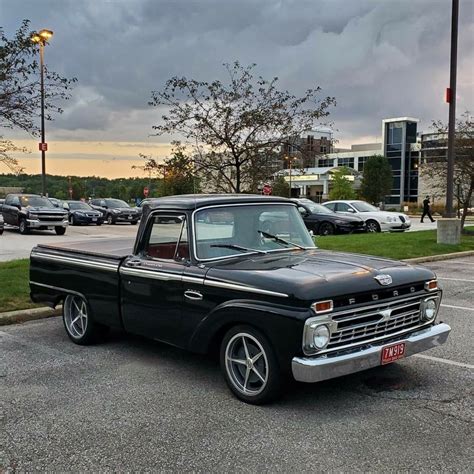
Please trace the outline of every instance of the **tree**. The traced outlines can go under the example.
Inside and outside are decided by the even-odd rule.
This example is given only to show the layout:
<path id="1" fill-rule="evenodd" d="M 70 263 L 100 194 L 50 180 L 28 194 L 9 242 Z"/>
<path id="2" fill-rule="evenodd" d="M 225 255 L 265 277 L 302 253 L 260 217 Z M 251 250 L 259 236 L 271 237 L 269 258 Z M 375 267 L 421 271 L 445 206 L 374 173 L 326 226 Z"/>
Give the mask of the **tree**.
<path id="1" fill-rule="evenodd" d="M 308 89 L 302 97 L 296 97 L 289 92 L 277 90 L 278 77 L 268 80 L 253 77 L 254 64 L 243 68 L 239 62 L 224 65 L 230 80 L 227 85 L 220 81 L 204 82 L 184 77 L 174 77 L 168 80 L 163 90 L 152 92 L 151 106 L 166 106 L 169 112 L 162 116 L 162 124 L 152 126 L 158 135 L 179 133 L 195 147 L 195 168 L 203 177 L 209 186 L 216 190 L 240 193 L 245 189 L 254 187 L 254 183 L 264 181 L 272 174 L 272 158 L 277 150 L 292 137 L 312 128 L 315 121 L 328 116 L 330 107 L 336 103 L 333 97 L 319 98 L 321 88 Z"/>
<path id="2" fill-rule="evenodd" d="M 386 195 L 390 194 L 393 180 L 392 169 L 387 158 L 381 155 L 374 155 L 369 157 L 364 166 L 360 192 L 362 197 L 373 204 L 376 205 L 384 200 Z"/>
<path id="3" fill-rule="evenodd" d="M 140 167 L 134 166 L 131 168 L 139 168 L 152 175 L 161 179 L 159 190 L 159 196 L 176 195 L 194 193 L 200 192 L 200 183 L 194 171 L 194 166 L 193 159 L 186 152 L 186 147 L 178 141 L 173 141 L 172 155 L 160 163 L 156 159 L 149 155 L 139 154 L 145 161 L 145 165 Z"/>
<path id="4" fill-rule="evenodd" d="M 289 184 L 285 181 L 283 176 L 278 176 L 274 181 L 272 185 L 272 195 L 284 197 L 289 197 Z"/>
<path id="5" fill-rule="evenodd" d="M 332 172 L 332 178 L 331 182 L 332 186 L 329 195 L 329 200 L 348 199 L 355 199 L 355 192 L 353 188 L 351 183 L 347 177 L 351 174 L 350 170 L 346 167 L 341 167 Z"/>
<path id="6" fill-rule="evenodd" d="M 29 151 L 25 148 L 16 146 L 12 141 L 3 139 L 4 138 L 0 137 L 0 163 L 4 164 L 10 171 L 19 174 L 23 170 L 20 166 L 17 160 L 10 155 L 11 152 L 19 152 L 26 153 Z"/>
<path id="7" fill-rule="evenodd" d="M 38 57 L 37 47 L 31 40 L 32 32 L 29 28 L 30 20 L 24 20 L 12 39 L 7 38 L 2 28 L 0 28 L 0 128 L 19 129 L 34 135 L 39 135 L 38 118 L 40 114 L 41 97 L 39 79 L 40 66 L 36 58 Z M 69 99 L 69 90 L 76 79 L 66 79 L 45 67 L 45 120 L 52 120 L 53 113 L 61 113 L 62 109 L 58 104 L 59 100 Z M 3 144 L 4 154 L 0 157 L 0 161 L 8 166 L 17 166 L 18 162 L 7 153 L 14 151 L 21 151 L 6 140 L 8 147 Z"/>
<path id="8" fill-rule="evenodd" d="M 455 147 L 454 176 L 454 195 L 459 204 L 461 210 L 461 225 L 464 233 L 468 233 L 464 228 L 465 221 L 472 201 L 474 190 L 474 123 L 468 111 L 462 115 L 462 119 L 456 121 L 456 127 L 454 147 Z M 446 154 L 439 155 L 439 151 L 435 152 L 436 156 L 425 155 L 424 161 L 421 165 L 421 174 L 429 180 L 429 184 L 433 194 L 446 195 L 447 171 L 447 158 Z M 447 125 L 440 121 L 434 121 L 431 126 L 435 131 L 440 147 L 447 145 Z"/>

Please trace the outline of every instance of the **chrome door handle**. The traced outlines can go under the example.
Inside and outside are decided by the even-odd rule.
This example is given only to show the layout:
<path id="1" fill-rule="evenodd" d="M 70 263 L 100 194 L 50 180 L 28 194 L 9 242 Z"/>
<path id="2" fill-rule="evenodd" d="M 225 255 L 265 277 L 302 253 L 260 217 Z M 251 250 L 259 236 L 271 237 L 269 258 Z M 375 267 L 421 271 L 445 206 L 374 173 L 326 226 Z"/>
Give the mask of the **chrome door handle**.
<path id="1" fill-rule="evenodd" d="M 187 290 L 184 292 L 184 296 L 189 299 L 192 300 L 198 301 L 203 299 L 203 295 L 198 291 L 192 290 Z"/>
<path id="2" fill-rule="evenodd" d="M 127 262 L 127 266 L 133 267 L 140 266 L 141 264 L 141 260 L 137 259 L 132 259 Z"/>

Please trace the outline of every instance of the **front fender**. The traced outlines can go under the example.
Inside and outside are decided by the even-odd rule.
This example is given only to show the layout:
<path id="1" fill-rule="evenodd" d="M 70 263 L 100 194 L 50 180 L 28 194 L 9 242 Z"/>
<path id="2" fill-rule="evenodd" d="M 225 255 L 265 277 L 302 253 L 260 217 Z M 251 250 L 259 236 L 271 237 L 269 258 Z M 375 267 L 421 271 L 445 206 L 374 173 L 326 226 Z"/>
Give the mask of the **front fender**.
<path id="1" fill-rule="evenodd" d="M 310 310 L 305 308 L 295 308 L 263 302 L 247 300 L 233 300 L 223 303 L 212 310 L 199 324 L 190 339 L 189 349 L 196 352 L 207 353 L 214 347 L 219 345 L 226 332 L 233 326 L 245 324 L 260 330 L 268 339 L 275 351 L 282 369 L 289 369 L 292 357 L 302 353 L 302 339 L 304 322 L 310 315 Z"/>

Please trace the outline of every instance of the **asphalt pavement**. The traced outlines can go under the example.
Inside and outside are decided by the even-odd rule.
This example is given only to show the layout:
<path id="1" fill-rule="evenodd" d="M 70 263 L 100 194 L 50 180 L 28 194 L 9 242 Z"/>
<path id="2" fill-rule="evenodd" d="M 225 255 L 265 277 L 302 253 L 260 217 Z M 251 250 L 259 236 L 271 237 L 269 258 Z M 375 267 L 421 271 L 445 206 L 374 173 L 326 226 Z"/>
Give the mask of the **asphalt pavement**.
<path id="1" fill-rule="evenodd" d="M 39 243 L 50 244 L 66 242 L 71 242 L 118 237 L 123 238 L 129 237 L 134 239 L 136 235 L 138 227 L 125 223 L 121 223 L 114 225 L 109 225 L 105 224 L 101 226 L 89 225 L 91 226 L 69 226 L 65 236 L 58 236 L 52 231 L 34 231 L 28 235 L 20 235 L 17 229 L 12 227 L 7 226 L 4 233 L 0 238 L 0 261 L 6 261 L 23 258 L 28 258 L 33 247 Z M 413 218 L 411 231 L 426 230 L 436 228 L 436 222 L 432 224 L 429 220 L 422 223 L 419 222 L 419 218 Z"/>
<path id="2" fill-rule="evenodd" d="M 453 331 L 446 345 L 390 365 L 317 384 L 289 383 L 281 400 L 271 405 L 259 407 L 242 404 L 230 394 L 213 359 L 185 352 L 163 344 L 114 332 L 104 344 L 87 347 L 76 346 L 67 339 L 60 317 L 5 327 L 0 332 L 0 377 L 1 389 L 0 470 L 37 471 L 190 471 L 213 472 L 393 471 L 398 470 L 472 472 L 474 458 L 472 385 L 473 379 L 474 257 L 427 264 L 437 272 L 444 290 L 444 298 L 438 319 L 451 324 Z"/>

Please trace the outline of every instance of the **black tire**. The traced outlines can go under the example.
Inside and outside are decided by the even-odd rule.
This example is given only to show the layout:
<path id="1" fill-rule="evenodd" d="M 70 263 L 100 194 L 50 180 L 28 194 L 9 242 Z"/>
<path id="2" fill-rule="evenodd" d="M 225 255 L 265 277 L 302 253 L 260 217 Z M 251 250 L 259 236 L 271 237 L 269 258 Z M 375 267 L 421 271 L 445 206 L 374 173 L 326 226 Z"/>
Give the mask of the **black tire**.
<path id="1" fill-rule="evenodd" d="M 108 214 L 106 218 L 107 224 L 112 225 L 116 223 L 114 217 L 110 214 Z"/>
<path id="2" fill-rule="evenodd" d="M 70 219 L 70 224 L 73 226 L 77 225 L 76 218 L 75 220 L 74 216 L 71 216 Z"/>
<path id="3" fill-rule="evenodd" d="M 98 324 L 93 321 L 87 301 L 78 295 L 67 295 L 63 303 L 63 321 L 66 332 L 71 341 L 79 345 L 89 345 L 99 342 L 105 335 L 108 330 L 108 327 Z M 77 320 L 80 312 L 85 315 L 85 318 L 81 317 Z"/>
<path id="4" fill-rule="evenodd" d="M 132 221 L 131 224 L 133 225 L 137 225 L 138 221 Z"/>
<path id="5" fill-rule="evenodd" d="M 97 226 L 101 226 L 102 224 L 102 222 L 98 221 L 96 224 Z"/>
<path id="6" fill-rule="evenodd" d="M 324 236 L 328 235 L 332 235 L 335 233 L 335 229 L 334 225 L 329 222 L 323 222 L 320 224 L 319 231 L 319 235 Z"/>
<path id="7" fill-rule="evenodd" d="M 280 394 L 282 375 L 274 350 L 267 338 L 260 331 L 250 326 L 242 325 L 231 328 L 226 334 L 221 342 L 220 355 L 220 365 L 225 380 L 232 393 L 239 399 L 247 403 L 256 405 L 268 403 L 276 399 Z"/>
<path id="8" fill-rule="evenodd" d="M 4 231 L 4 229 L 2 228 L 0 228 L 0 235 L 2 235 Z"/>
<path id="9" fill-rule="evenodd" d="M 25 219 L 21 219 L 19 223 L 19 230 L 20 234 L 25 235 L 29 234 L 30 233 L 30 229 L 28 228 L 27 223 Z"/>
<path id="10" fill-rule="evenodd" d="M 374 220 L 367 220 L 366 223 L 367 232 L 372 233 L 377 233 L 382 231 L 378 222 Z"/>
<path id="11" fill-rule="evenodd" d="M 59 235 L 64 235 L 66 233 L 66 229 L 65 227 L 57 226 L 56 225 L 55 230 L 56 234 Z"/>

